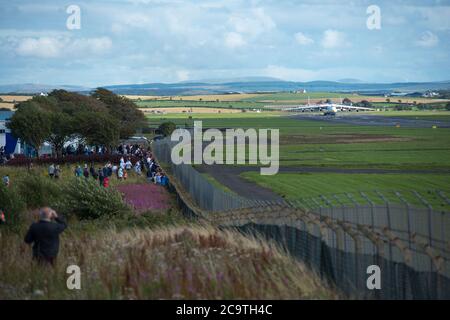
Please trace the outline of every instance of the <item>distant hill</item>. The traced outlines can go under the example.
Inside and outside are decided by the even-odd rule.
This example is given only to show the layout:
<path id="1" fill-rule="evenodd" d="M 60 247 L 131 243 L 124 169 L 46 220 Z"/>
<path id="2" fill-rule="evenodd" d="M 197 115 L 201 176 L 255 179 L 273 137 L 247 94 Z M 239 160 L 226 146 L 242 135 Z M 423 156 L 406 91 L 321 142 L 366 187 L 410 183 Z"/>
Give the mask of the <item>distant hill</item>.
<path id="1" fill-rule="evenodd" d="M 243 77 L 233 78 L 211 79 L 194 80 L 194 81 L 191 80 L 180 82 L 181 83 L 187 84 L 192 83 L 197 83 L 218 84 L 223 84 L 241 82 L 267 82 L 280 81 L 284 81 L 282 80 L 277 78 L 271 77 L 261 77 L 255 76 L 253 77 Z"/>
<path id="2" fill-rule="evenodd" d="M 347 79 L 341 79 L 336 82 L 345 83 L 364 83 L 364 81 L 358 79 L 354 79 L 351 78 Z"/>
<path id="3" fill-rule="evenodd" d="M 159 83 L 112 85 L 103 87 L 118 94 L 139 95 L 189 95 L 212 94 L 251 93 L 278 92 L 283 92 L 305 90 L 309 92 L 316 92 L 320 91 L 349 93 L 353 92 L 369 94 L 385 94 L 394 92 L 400 92 L 409 94 L 431 90 L 437 90 L 450 89 L 450 81 L 421 83 L 417 82 L 401 83 L 372 83 L 354 82 L 358 79 L 344 79 L 340 81 L 321 81 L 301 82 L 285 81 L 274 78 L 266 77 L 248 77 L 244 78 L 224 79 L 180 82 L 178 83 Z M 92 90 L 92 88 L 65 85 L 57 86 L 38 84 L 19 84 L 17 85 L 0 85 L 0 93 L 7 93 L 30 94 L 51 91 L 55 89 L 64 89 L 70 91 L 86 93 Z"/>
<path id="4" fill-rule="evenodd" d="M 7 94 L 7 93 L 28 94 L 34 94 L 43 92 L 44 93 L 49 92 L 56 89 L 63 89 L 69 91 L 73 91 L 78 92 L 87 91 L 91 90 L 89 88 L 80 86 L 64 85 L 57 85 L 35 84 L 14 84 L 10 85 L 0 85 L 0 93 Z"/>

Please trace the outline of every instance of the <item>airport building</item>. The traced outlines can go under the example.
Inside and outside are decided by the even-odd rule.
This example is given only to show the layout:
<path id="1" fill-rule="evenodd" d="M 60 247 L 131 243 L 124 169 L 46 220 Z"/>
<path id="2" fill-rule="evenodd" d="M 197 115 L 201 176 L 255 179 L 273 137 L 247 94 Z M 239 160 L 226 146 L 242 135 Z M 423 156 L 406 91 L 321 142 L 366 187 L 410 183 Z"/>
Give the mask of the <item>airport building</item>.
<path id="1" fill-rule="evenodd" d="M 14 137 L 9 130 L 6 125 L 8 121 L 12 116 L 14 112 L 12 111 L 0 111 L 0 147 L 4 147 L 5 154 L 17 154 L 21 153 L 21 147 L 20 143 L 17 138 Z"/>

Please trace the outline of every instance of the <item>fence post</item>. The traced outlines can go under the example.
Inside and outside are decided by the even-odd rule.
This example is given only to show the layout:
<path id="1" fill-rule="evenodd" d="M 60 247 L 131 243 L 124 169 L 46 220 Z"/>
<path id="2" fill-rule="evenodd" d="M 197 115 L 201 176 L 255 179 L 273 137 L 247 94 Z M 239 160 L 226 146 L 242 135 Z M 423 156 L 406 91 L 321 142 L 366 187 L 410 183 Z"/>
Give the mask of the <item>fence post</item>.
<path id="1" fill-rule="evenodd" d="M 410 250 L 412 246 L 411 243 L 411 211 L 409 203 L 406 201 L 400 193 L 396 191 L 395 194 L 406 206 L 407 210 L 407 222 L 408 240 L 408 246 Z"/>
<path id="2" fill-rule="evenodd" d="M 432 219 L 433 209 L 431 205 L 416 191 L 413 191 L 414 195 L 427 207 L 428 211 L 428 239 L 430 247 L 433 247 L 433 241 L 432 234 L 433 236 L 432 223 Z M 433 261 L 431 257 L 430 258 L 430 273 L 432 276 L 434 267 L 433 266 Z M 436 271 L 436 277 L 438 273 L 438 272 L 437 268 Z"/>

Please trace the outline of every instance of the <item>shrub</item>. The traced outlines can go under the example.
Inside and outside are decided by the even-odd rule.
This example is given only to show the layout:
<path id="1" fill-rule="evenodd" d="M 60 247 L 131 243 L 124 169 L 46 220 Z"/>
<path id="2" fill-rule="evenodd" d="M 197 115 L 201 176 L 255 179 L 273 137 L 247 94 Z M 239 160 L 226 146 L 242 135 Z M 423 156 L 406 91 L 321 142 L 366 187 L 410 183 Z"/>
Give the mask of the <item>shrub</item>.
<path id="1" fill-rule="evenodd" d="M 61 195 L 61 189 L 60 185 L 53 181 L 47 178 L 41 176 L 35 173 L 29 173 L 22 178 L 18 183 L 18 191 L 25 201 L 27 207 L 33 209 L 45 206 L 52 206 L 58 199 Z"/>
<path id="2" fill-rule="evenodd" d="M 75 214 L 81 219 L 96 219 L 102 217 L 109 217 L 118 216 L 131 213 L 131 209 L 123 201 L 121 194 L 116 189 L 101 187 L 96 180 L 72 178 L 65 183 L 62 189 L 63 196 L 57 206 L 58 210 L 66 214 Z"/>
<path id="3" fill-rule="evenodd" d="M 158 128 L 161 133 L 165 136 L 170 136 L 172 133 L 176 128 L 176 124 L 172 122 L 168 121 L 170 122 L 164 122 L 160 124 L 159 128 Z"/>
<path id="4" fill-rule="evenodd" d="M 0 185 L 0 209 L 5 213 L 5 217 L 8 225 L 13 226 L 20 226 L 22 219 L 22 214 L 25 208 L 25 203 L 18 191 L 16 187 L 5 187 L 4 185 Z"/>

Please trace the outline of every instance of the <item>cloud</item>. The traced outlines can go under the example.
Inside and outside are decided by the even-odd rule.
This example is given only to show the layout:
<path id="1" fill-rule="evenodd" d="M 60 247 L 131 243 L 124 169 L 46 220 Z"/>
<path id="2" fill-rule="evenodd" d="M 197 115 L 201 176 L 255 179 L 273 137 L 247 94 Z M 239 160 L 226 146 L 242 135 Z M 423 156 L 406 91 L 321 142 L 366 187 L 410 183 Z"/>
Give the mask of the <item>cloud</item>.
<path id="1" fill-rule="evenodd" d="M 225 44 L 227 47 L 232 49 L 244 46 L 246 45 L 246 41 L 244 39 L 241 34 L 234 32 L 230 32 L 225 34 Z"/>
<path id="2" fill-rule="evenodd" d="M 185 81 L 189 80 L 190 77 L 189 72 L 190 71 L 184 70 L 180 70 L 176 72 L 177 80 L 178 81 Z"/>
<path id="3" fill-rule="evenodd" d="M 238 33 L 245 34 L 253 38 L 257 37 L 262 34 L 270 31 L 277 27 L 272 18 L 267 14 L 263 8 L 255 8 L 244 12 L 240 12 L 231 16 L 228 21 L 228 23 L 234 31 Z"/>
<path id="4" fill-rule="evenodd" d="M 62 43 L 55 38 L 43 37 L 38 39 L 30 38 L 26 38 L 21 41 L 16 49 L 16 53 L 22 56 L 32 56 L 40 58 L 53 58 L 59 56 L 63 47 Z"/>
<path id="5" fill-rule="evenodd" d="M 346 39 L 345 34 L 339 31 L 330 29 L 324 32 L 322 40 L 322 47 L 326 48 L 327 49 L 340 47 L 346 44 Z"/>
<path id="6" fill-rule="evenodd" d="M 48 58 L 54 58 L 70 56 L 76 56 L 97 55 L 105 53 L 112 47 L 112 43 L 111 39 L 107 37 L 93 38 L 81 38 L 61 37 L 40 37 L 38 38 L 23 38 L 18 41 L 15 51 L 18 55 L 27 57 Z"/>
<path id="7" fill-rule="evenodd" d="M 297 43 L 303 46 L 309 45 L 314 43 L 314 40 L 311 38 L 307 36 L 304 33 L 300 32 L 299 32 L 294 35 L 294 36 Z"/>
<path id="8" fill-rule="evenodd" d="M 425 31 L 427 32 L 422 33 L 419 40 L 416 41 L 416 45 L 423 47 L 434 47 L 439 43 L 439 39 L 437 35 L 436 35 L 430 31 Z"/>
<path id="9" fill-rule="evenodd" d="M 291 68 L 282 66 L 272 65 L 268 65 L 263 71 L 264 76 L 272 77 L 285 80 L 296 81 L 305 81 L 316 80 L 319 74 L 317 71 L 298 68 Z"/>

